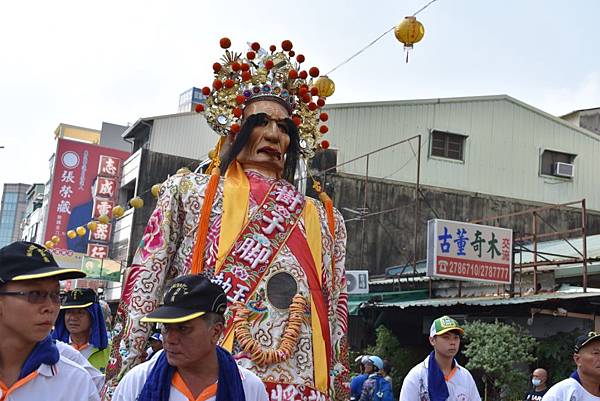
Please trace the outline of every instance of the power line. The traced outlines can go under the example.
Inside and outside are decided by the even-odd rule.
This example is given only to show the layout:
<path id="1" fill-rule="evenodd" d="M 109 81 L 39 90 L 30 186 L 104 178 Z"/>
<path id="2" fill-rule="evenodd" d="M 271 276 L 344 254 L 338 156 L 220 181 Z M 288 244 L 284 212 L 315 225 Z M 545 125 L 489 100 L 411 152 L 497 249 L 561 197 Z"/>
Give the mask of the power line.
<path id="1" fill-rule="evenodd" d="M 375 39 L 352 55 L 347 59 L 330 70 L 324 75 L 328 75 L 349 62 L 362 53 L 390 32 L 396 28 L 393 26 L 380 35 Z M 429 2 L 411 15 L 414 17 L 432 4 L 438 0 L 431 0 Z"/>

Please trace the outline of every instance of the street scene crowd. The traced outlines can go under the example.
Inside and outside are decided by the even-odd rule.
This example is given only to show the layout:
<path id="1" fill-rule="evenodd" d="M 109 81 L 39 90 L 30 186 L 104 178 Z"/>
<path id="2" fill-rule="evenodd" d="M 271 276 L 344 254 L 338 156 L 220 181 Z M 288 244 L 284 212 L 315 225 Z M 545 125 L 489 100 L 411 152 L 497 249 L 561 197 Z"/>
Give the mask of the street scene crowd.
<path id="1" fill-rule="evenodd" d="M 51 177 L 45 190 L 31 186 L 26 190 L 32 205 L 16 239 L 17 217 L 9 225 L 8 214 L 16 212 L 9 184 L 4 185 L 0 215 L 0 401 L 600 401 L 600 330 L 594 297 L 600 295 L 596 275 L 600 258 L 600 202 L 594 181 L 600 147 L 600 109 L 583 109 L 557 118 L 506 95 L 387 104 L 329 105 L 335 85 L 328 75 L 374 45 L 385 33 L 326 74 L 307 60 L 288 38 L 268 47 L 254 41 L 238 49 L 227 36 L 217 42 L 223 56 L 208 68 L 211 82 L 182 94 L 177 115 L 142 118 L 126 127 L 107 124 L 102 133 L 62 123 L 55 131 L 56 151 L 50 160 Z M 416 16 L 438 0 L 432 0 L 390 30 L 405 47 L 404 64 L 426 31 Z M 355 137 L 384 142 L 378 149 L 366 149 L 359 138 L 330 150 L 331 131 L 362 131 Z M 197 155 L 195 138 L 178 134 L 186 130 L 216 133 L 205 156 Z M 388 76 L 386 61 L 376 61 L 370 74 Z M 535 164 L 533 180 L 510 177 L 528 169 Z M 470 174 L 458 173 L 471 159 L 481 158 Z M 412 179 L 390 179 L 414 164 Z M 396 172 L 383 175 L 381 166 L 389 161 Z M 366 173 L 361 175 L 351 168 L 364 160 Z M 361 156 L 349 157 L 340 152 L 344 145 Z M 390 143 L 379 134 L 393 125 Z M 389 125 L 375 108 L 387 107 Z M 488 192 L 468 187 L 477 179 Z M 503 152 L 518 156 L 500 164 Z M 533 193 L 526 203 L 514 193 Z M 417 127 L 396 133 L 408 121 Z M 565 193 L 578 195 L 582 200 L 563 199 Z"/>

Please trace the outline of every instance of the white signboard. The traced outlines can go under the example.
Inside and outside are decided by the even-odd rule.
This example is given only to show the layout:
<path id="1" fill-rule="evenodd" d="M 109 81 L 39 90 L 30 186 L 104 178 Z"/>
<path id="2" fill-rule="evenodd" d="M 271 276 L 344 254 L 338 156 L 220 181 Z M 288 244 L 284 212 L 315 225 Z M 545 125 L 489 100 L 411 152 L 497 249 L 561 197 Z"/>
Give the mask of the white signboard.
<path id="1" fill-rule="evenodd" d="M 438 219 L 428 221 L 428 253 L 427 258 L 428 276 L 432 276 L 471 281 L 481 281 L 499 283 L 510 283 L 512 272 L 512 230 L 503 228 Z"/>

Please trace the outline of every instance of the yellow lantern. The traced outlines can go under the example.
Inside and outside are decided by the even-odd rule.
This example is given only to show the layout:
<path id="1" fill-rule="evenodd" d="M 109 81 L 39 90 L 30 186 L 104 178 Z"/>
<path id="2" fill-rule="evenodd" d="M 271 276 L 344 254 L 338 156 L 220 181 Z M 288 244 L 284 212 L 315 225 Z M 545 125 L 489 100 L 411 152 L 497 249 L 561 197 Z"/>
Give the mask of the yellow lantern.
<path id="1" fill-rule="evenodd" d="M 137 209 L 143 207 L 144 204 L 143 199 L 142 199 L 138 197 L 133 197 L 129 202 L 132 207 Z"/>
<path id="2" fill-rule="evenodd" d="M 87 223 L 87 228 L 91 231 L 95 231 L 97 227 L 97 222 L 95 221 L 91 221 Z"/>
<path id="3" fill-rule="evenodd" d="M 51 240 L 54 244 L 58 244 L 60 241 L 60 237 L 56 235 L 52 236 Z"/>
<path id="4" fill-rule="evenodd" d="M 77 234 L 74 230 L 71 230 L 67 231 L 67 237 L 71 239 L 72 239 L 76 238 Z"/>
<path id="5" fill-rule="evenodd" d="M 334 93 L 335 89 L 335 85 L 334 83 L 329 77 L 325 76 L 321 76 L 315 81 L 314 85 L 318 90 L 319 96 L 328 97 L 332 95 Z"/>
<path id="6" fill-rule="evenodd" d="M 418 42 L 423 39 L 424 33 L 424 26 L 413 16 L 407 16 L 397 27 L 396 25 L 394 32 L 397 40 L 403 43 L 405 48 L 412 48 L 414 43 Z"/>
<path id="7" fill-rule="evenodd" d="M 123 207 L 119 205 L 118 205 L 114 207 L 112 211 L 113 217 L 118 218 L 122 217 L 125 211 Z"/>
<path id="8" fill-rule="evenodd" d="M 53 248 L 55 244 L 50 240 L 45 242 L 45 247 L 49 249 L 52 249 Z"/>
<path id="9" fill-rule="evenodd" d="M 158 198 L 159 192 L 160 194 L 161 184 L 156 184 L 151 187 L 151 192 L 154 198 Z"/>
<path id="10" fill-rule="evenodd" d="M 81 237 L 83 237 L 86 233 L 86 228 L 82 226 L 80 226 L 76 228 L 76 233 Z"/>
<path id="11" fill-rule="evenodd" d="M 100 215 L 97 220 L 101 223 L 104 224 L 108 224 L 110 221 L 110 217 L 108 215 L 104 214 L 105 215 Z"/>

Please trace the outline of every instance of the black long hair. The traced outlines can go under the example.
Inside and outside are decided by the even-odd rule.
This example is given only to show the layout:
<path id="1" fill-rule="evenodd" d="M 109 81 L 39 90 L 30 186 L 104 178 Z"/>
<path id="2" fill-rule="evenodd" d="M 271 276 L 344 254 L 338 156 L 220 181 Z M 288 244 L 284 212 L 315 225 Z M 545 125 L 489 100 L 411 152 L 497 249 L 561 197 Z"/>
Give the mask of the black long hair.
<path id="1" fill-rule="evenodd" d="M 221 174 L 224 175 L 230 165 L 237 157 L 242 150 L 247 144 L 254 128 L 263 124 L 267 118 L 266 113 L 259 113 L 248 116 L 243 123 L 240 131 L 237 135 L 233 143 L 225 155 L 223 156 L 221 168 Z M 290 143 L 284 156 L 285 160 L 282 178 L 293 184 L 300 151 L 299 134 L 298 129 L 291 119 L 288 118 L 282 121 L 286 127 L 287 133 L 290 139 Z"/>

